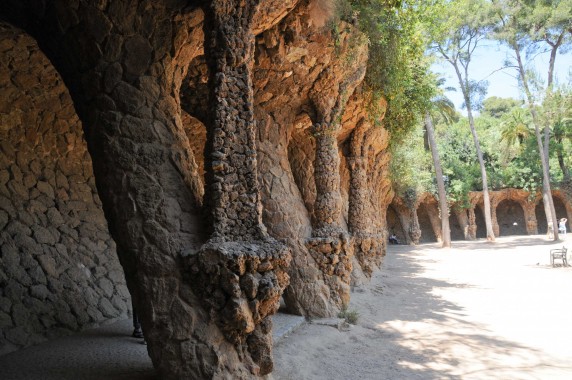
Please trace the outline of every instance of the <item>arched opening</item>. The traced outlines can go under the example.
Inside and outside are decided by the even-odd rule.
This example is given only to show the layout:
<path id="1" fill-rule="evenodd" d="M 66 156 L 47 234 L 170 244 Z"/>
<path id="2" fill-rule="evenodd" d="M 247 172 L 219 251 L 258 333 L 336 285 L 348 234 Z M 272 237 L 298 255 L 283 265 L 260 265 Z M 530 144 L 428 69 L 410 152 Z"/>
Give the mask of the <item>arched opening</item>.
<path id="1" fill-rule="evenodd" d="M 388 207 L 386 216 L 387 220 L 387 229 L 389 234 L 395 234 L 398 239 L 401 243 L 405 243 L 407 241 L 405 231 L 402 225 L 400 220 L 399 215 L 393 206 L 389 205 Z"/>
<path id="2" fill-rule="evenodd" d="M 97 325 L 109 320 L 126 317 L 130 304 L 130 297 L 116 253 L 115 245 L 110 236 L 95 185 L 91 161 L 83 136 L 82 127 L 68 92 L 60 76 L 38 47 L 34 39 L 8 24 L 0 23 L 0 39 L 4 42 L 0 60 L 0 175 L 0 240 L 2 244 L 2 261 L 0 267 L 0 318 L 2 322 L 0 333 L 0 355 L 47 339 Z"/>
<path id="3" fill-rule="evenodd" d="M 305 116 L 295 123 L 300 126 L 301 130 L 295 131 L 288 146 L 288 159 L 295 182 L 301 194 L 304 203 L 309 213 L 313 214 L 313 207 L 316 196 L 316 188 L 313 174 L 314 170 L 313 166 L 313 162 L 315 154 L 315 140 L 312 139 L 308 128 L 311 124 L 309 117 Z"/>
<path id="4" fill-rule="evenodd" d="M 568 219 L 566 207 L 563 201 L 558 197 L 553 197 L 553 199 L 556 215 L 558 221 L 560 221 L 560 219 L 564 218 Z M 570 232 L 571 221 L 569 219 L 566 223 L 566 232 Z"/>
<path id="5" fill-rule="evenodd" d="M 542 200 L 541 199 L 537 205 L 536 204 L 535 210 L 535 214 L 537 221 L 537 226 L 538 234 L 545 234 L 548 232 L 547 225 L 546 217 L 545 213 L 544 204 Z"/>
<path id="6" fill-rule="evenodd" d="M 517 201 L 506 199 L 499 203 L 496 210 L 497 220 L 499 227 L 499 232 L 500 236 L 523 235 L 527 235 L 526 222 L 524 215 L 524 211 L 521 205 Z"/>
<path id="7" fill-rule="evenodd" d="M 428 211 L 428 208 L 426 204 L 423 203 L 418 206 L 417 212 L 418 220 L 421 231 L 420 243 L 437 242 L 435 231 L 434 231 Z"/>
<path id="8" fill-rule="evenodd" d="M 451 213 L 449 216 L 449 224 L 451 236 L 451 240 L 464 240 L 465 238 L 464 232 L 463 229 L 460 224 L 458 218 L 455 214 Z"/>
<path id="9" fill-rule="evenodd" d="M 475 207 L 475 223 L 477 227 L 476 236 L 476 238 L 487 238 L 486 224 L 484 216 L 484 211 L 481 205 L 479 205 Z"/>

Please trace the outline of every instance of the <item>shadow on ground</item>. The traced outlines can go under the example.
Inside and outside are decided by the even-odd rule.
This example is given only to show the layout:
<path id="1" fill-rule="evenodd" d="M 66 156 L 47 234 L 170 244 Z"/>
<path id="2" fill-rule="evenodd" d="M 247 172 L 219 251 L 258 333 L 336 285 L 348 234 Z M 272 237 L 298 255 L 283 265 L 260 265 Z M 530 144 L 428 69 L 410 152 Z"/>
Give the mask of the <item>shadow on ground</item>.
<path id="1" fill-rule="evenodd" d="M 32 347 L 9 354 L 0 357 L 0 379 L 5 380 L 152 380 L 157 379 L 155 371 L 148 355 L 146 346 L 142 344 L 142 340 L 130 337 L 132 328 L 130 320 L 124 320 L 97 329 L 87 330 L 82 333 L 60 338 Z"/>
<path id="2" fill-rule="evenodd" d="M 356 290 L 351 306 L 362 313 L 358 328 L 369 329 L 370 349 L 380 352 L 373 356 L 376 364 L 378 378 L 373 367 L 359 365 L 355 367 L 354 378 L 367 379 L 418 379 L 517 378 L 538 378 L 522 375 L 534 370 L 572 370 L 570 365 L 560 365 L 549 355 L 538 349 L 495 335 L 488 326 L 474 320 L 463 307 L 440 296 L 449 289 L 473 289 L 476 285 L 436 279 L 428 275 L 426 265 L 436 262 L 419 253 L 424 249 L 438 247 L 437 243 L 418 246 L 390 246 L 381 272 L 375 275 L 369 289 Z M 537 238 L 522 237 L 517 242 L 511 241 L 454 243 L 454 247 L 471 250 L 486 250 L 537 245 L 552 246 L 563 242 L 547 242 Z M 329 373 L 330 378 L 339 379 L 346 378 L 335 374 L 343 370 L 337 369 Z M 518 248 L 516 252 L 503 252 L 502 254 L 518 254 Z"/>

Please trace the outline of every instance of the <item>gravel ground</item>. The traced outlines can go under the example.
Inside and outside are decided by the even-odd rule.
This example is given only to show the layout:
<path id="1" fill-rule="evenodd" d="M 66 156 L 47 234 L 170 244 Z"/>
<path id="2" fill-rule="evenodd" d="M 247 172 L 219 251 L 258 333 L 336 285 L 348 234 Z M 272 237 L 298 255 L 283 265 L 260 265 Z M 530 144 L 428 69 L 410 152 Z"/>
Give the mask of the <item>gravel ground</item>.
<path id="1" fill-rule="evenodd" d="M 369 285 L 354 289 L 350 309 L 360 313 L 358 323 L 347 331 L 317 324 L 305 325 L 278 344 L 274 351 L 276 366 L 273 376 L 275 380 L 335 379 L 572 379 L 572 267 L 551 267 L 548 250 L 565 245 L 572 249 L 572 240 L 556 243 L 550 242 L 543 236 L 499 237 L 494 244 L 485 241 L 467 242 L 453 242 L 452 249 L 441 249 L 438 244 L 425 244 L 417 246 L 390 246 L 381 271 L 375 273 Z"/>

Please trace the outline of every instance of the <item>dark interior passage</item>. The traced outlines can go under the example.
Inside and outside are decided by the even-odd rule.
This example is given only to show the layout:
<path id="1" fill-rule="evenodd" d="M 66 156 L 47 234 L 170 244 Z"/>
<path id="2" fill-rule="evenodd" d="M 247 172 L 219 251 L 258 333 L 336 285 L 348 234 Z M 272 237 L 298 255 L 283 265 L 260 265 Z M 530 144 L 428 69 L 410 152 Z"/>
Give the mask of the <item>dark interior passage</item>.
<path id="1" fill-rule="evenodd" d="M 565 218 L 567 219 L 567 215 L 566 208 L 562 200 L 556 197 L 553 197 L 553 199 L 556 215 L 559 224 L 560 220 L 560 219 Z M 571 221 L 569 219 L 566 223 L 566 231 L 569 232 L 570 230 Z"/>
<path id="2" fill-rule="evenodd" d="M 130 302 L 130 297 L 116 253 L 115 243 L 111 239 L 96 188 L 91 159 L 83 137 L 82 126 L 76 113 L 70 96 L 59 75 L 31 37 L 11 26 L 0 23 L 0 38 L 3 42 L 3 50 L 0 54 L 0 112 L 0 232 L 0 355 L 62 335 L 100 324 L 111 319 L 126 317 Z"/>
<path id="3" fill-rule="evenodd" d="M 420 239 L 420 243 L 436 242 L 437 241 L 435 233 L 427 210 L 427 206 L 424 204 L 420 204 L 417 210 L 417 213 L 419 225 L 422 233 Z"/>
<path id="4" fill-rule="evenodd" d="M 474 209 L 475 215 L 475 223 L 477 227 L 476 236 L 478 238 L 486 238 L 486 224 L 484 216 L 484 212 L 480 204 Z"/>
<path id="5" fill-rule="evenodd" d="M 496 210 L 497 220 L 499 227 L 499 232 L 500 236 L 523 235 L 527 235 L 526 227 L 526 223 L 522 206 L 517 202 L 513 200 L 503 200 L 498 205 Z"/>
<path id="6" fill-rule="evenodd" d="M 405 231 L 402 225 L 398 214 L 392 206 L 390 205 L 387 210 L 387 227 L 389 235 L 394 234 L 396 235 L 398 239 L 401 243 L 405 243 L 407 241 Z"/>
<path id="7" fill-rule="evenodd" d="M 538 233 L 541 234 L 546 234 L 547 232 L 547 224 L 545 212 L 544 207 L 542 200 L 536 205 L 535 210 L 535 217 L 536 215 Z"/>
<path id="8" fill-rule="evenodd" d="M 449 217 L 449 224 L 451 236 L 451 240 L 464 240 L 465 238 L 464 232 L 459 222 L 458 218 L 455 214 L 451 213 Z"/>

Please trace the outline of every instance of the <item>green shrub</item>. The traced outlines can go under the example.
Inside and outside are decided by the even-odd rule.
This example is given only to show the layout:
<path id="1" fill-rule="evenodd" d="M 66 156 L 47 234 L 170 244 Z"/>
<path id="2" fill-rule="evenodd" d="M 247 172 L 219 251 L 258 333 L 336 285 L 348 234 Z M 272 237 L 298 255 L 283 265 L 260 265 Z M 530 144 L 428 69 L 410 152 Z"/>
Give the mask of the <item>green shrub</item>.
<path id="1" fill-rule="evenodd" d="M 347 306 L 346 305 L 338 314 L 338 318 L 344 318 L 347 323 L 356 325 L 359 318 L 359 312 L 356 310 L 348 310 Z"/>

